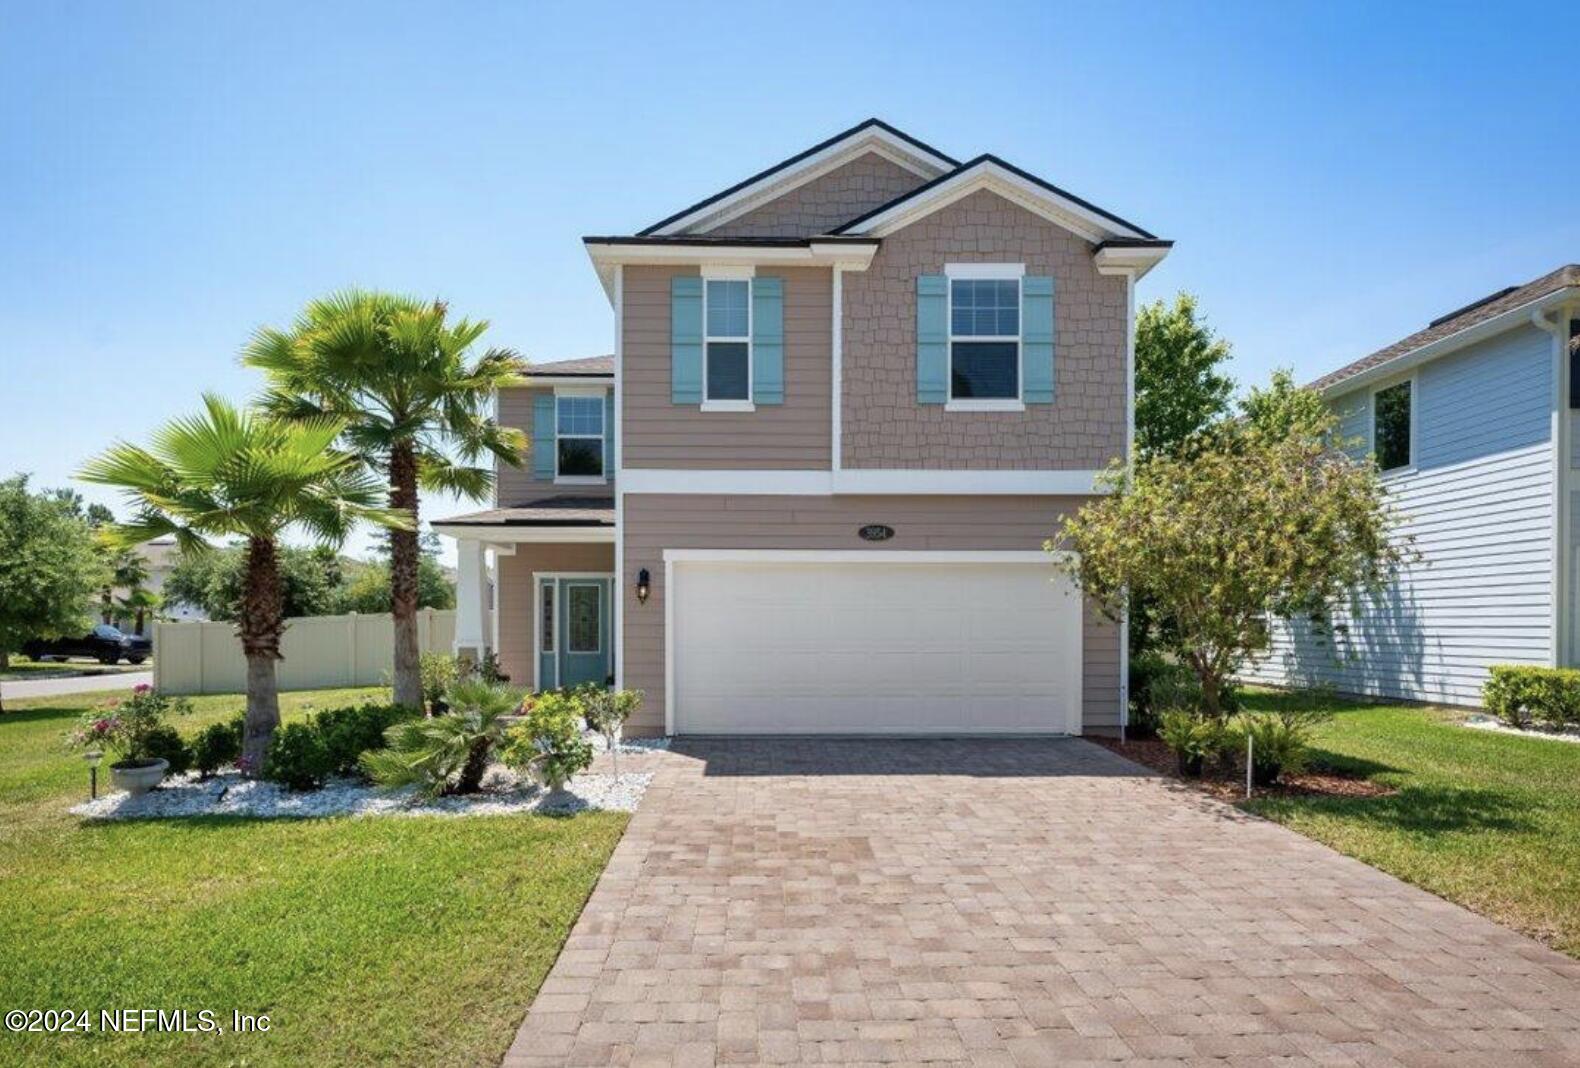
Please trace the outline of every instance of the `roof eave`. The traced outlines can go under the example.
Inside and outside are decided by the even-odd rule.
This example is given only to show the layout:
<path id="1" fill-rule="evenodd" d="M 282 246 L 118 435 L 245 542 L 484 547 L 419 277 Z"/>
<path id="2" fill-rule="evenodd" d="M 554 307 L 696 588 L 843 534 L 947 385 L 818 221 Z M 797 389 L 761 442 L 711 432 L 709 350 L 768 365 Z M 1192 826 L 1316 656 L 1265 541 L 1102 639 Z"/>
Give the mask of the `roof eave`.
<path id="1" fill-rule="evenodd" d="M 612 304 L 614 300 L 614 278 L 616 268 L 629 265 L 657 266 L 698 264 L 741 265 L 838 266 L 846 270 L 866 271 L 882 241 L 873 237 L 822 237 L 787 239 L 693 240 L 635 236 L 596 236 L 583 238 L 584 245 Z"/>
<path id="2" fill-rule="evenodd" d="M 1471 324 L 1465 328 L 1350 375 L 1330 381 L 1320 378 L 1311 385 L 1324 397 L 1330 399 L 1382 380 L 1396 376 L 1426 363 L 1530 321 L 1533 317 L 1580 299 L 1580 286 L 1570 285 L 1557 288 L 1498 314 Z"/>

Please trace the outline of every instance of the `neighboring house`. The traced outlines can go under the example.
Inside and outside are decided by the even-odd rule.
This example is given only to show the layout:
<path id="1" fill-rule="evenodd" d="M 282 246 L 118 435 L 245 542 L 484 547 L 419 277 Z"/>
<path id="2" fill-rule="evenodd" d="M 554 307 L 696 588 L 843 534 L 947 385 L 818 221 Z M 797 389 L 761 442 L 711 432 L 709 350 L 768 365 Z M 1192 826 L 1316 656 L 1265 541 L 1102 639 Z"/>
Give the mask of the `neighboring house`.
<path id="1" fill-rule="evenodd" d="M 1343 628 L 1330 639 L 1307 621 L 1275 624 L 1273 653 L 1246 676 L 1273 683 L 1326 682 L 1345 692 L 1475 705 L 1492 663 L 1580 666 L 1580 437 L 1575 422 L 1580 413 L 1580 266 L 1570 265 L 1521 286 L 1509 287 L 1430 323 L 1427 328 L 1312 383 L 1334 406 L 1356 454 L 1372 454 L 1419 557 L 1381 597 L 1366 599 L 1336 620 Z"/>
<path id="2" fill-rule="evenodd" d="M 181 554 L 174 538 L 157 538 L 134 549 L 142 556 L 149 575 L 143 587 L 162 596 L 166 582 L 180 560 Z M 166 603 L 161 606 L 158 613 L 161 618 L 177 621 L 200 621 L 208 619 L 204 610 L 181 603 Z M 116 591 L 117 596 L 124 595 L 125 591 Z"/>
<path id="3" fill-rule="evenodd" d="M 632 733 L 774 733 L 1111 732 L 1123 723 L 1126 680 L 1123 630 L 1086 605 L 1042 549 L 1059 520 L 1093 494 L 1096 473 L 1129 449 L 1133 404 L 1133 282 L 1165 256 L 1171 243 L 990 155 L 962 162 L 872 119 L 634 234 L 584 239 L 615 312 L 614 355 L 538 365 L 498 399 L 499 418 L 526 431 L 533 451 L 522 470 L 500 469 L 496 508 L 434 524 L 460 543 L 458 651 L 496 650 L 513 679 L 542 688 L 611 679 L 647 694 Z M 489 557 L 497 575 L 498 611 L 489 616 L 485 595 Z"/>

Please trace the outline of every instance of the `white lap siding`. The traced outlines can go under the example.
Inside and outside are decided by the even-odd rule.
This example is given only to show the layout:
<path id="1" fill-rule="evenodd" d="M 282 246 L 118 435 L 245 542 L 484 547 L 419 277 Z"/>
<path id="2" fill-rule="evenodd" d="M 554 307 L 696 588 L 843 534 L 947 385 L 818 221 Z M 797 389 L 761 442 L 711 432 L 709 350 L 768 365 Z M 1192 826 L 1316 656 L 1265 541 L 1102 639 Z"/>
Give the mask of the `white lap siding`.
<path id="1" fill-rule="evenodd" d="M 1550 664 L 1552 659 L 1554 494 L 1551 438 L 1552 350 L 1548 336 L 1524 326 L 1422 367 L 1416 376 L 1416 469 L 1386 479 L 1393 503 L 1403 516 L 1398 535 L 1413 534 L 1419 557 L 1383 595 L 1334 620 L 1348 629 L 1329 642 L 1304 621 L 1275 623 L 1272 654 L 1245 673 L 1248 679 L 1279 684 L 1329 683 L 1340 691 L 1459 704 L 1478 704 L 1489 665 L 1497 663 Z M 1364 451 L 1370 451 L 1370 390 L 1340 398 L 1336 405 L 1346 435 L 1365 435 Z"/>

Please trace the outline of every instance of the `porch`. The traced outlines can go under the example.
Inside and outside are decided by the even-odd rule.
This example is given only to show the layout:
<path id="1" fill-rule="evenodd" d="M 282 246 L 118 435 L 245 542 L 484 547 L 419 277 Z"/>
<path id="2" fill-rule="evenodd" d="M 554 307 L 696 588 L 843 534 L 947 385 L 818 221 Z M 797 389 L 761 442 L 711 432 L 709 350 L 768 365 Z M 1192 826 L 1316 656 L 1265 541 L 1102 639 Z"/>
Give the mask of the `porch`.
<path id="1" fill-rule="evenodd" d="M 498 508 L 445 519 L 434 523 L 436 533 L 456 539 L 458 551 L 456 654 L 475 659 L 492 652 L 514 684 L 539 689 L 605 681 L 614 675 L 615 525 L 612 499 L 559 497 L 534 501 L 520 507 Z"/>

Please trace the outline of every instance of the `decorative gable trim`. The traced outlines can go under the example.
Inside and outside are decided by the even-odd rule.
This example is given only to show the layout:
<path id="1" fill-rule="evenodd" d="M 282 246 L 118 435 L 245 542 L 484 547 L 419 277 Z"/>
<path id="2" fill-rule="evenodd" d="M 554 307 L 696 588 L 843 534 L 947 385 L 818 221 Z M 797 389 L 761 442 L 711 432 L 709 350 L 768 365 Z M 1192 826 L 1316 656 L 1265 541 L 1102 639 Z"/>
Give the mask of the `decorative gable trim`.
<path id="1" fill-rule="evenodd" d="M 704 234 L 844 165 L 871 152 L 929 181 L 958 167 L 958 162 L 882 121 L 870 119 L 686 209 L 639 232 L 641 236 L 667 236 L 685 233 Z"/>
<path id="2" fill-rule="evenodd" d="M 861 235 L 881 237 L 892 233 L 984 188 L 1096 244 L 1119 239 L 1158 241 L 1154 234 L 991 155 L 984 155 L 832 231 L 839 236 Z"/>

